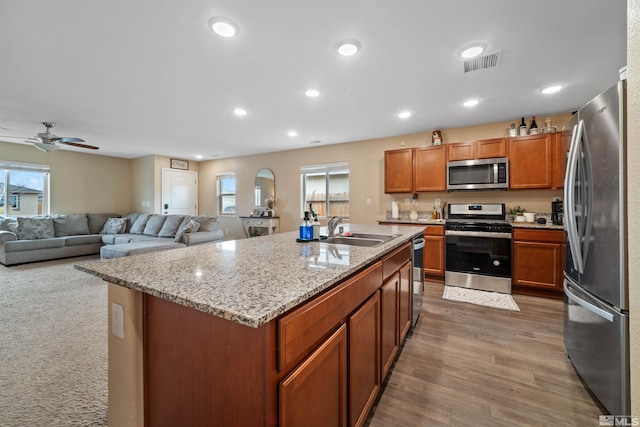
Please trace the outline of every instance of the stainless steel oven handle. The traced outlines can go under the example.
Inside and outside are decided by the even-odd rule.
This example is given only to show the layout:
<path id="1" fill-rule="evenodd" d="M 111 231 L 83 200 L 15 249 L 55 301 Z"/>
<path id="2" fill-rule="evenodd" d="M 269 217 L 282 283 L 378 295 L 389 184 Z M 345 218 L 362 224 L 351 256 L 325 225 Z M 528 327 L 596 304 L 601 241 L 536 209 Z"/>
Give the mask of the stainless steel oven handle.
<path id="1" fill-rule="evenodd" d="M 476 231 L 466 231 L 446 230 L 445 235 L 457 236 L 468 237 L 496 238 L 507 239 L 511 239 L 512 237 L 511 233 L 492 232 Z"/>

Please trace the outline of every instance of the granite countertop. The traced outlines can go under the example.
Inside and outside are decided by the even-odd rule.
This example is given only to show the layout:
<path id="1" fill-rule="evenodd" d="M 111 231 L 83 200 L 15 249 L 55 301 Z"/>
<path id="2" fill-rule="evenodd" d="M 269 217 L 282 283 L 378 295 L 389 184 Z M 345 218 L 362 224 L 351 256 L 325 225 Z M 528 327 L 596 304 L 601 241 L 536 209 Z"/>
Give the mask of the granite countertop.
<path id="1" fill-rule="evenodd" d="M 75 264 L 75 268 L 99 277 L 109 282 L 152 295 L 251 327 L 258 327 L 268 322 L 379 259 L 385 254 L 423 232 L 424 227 L 389 226 L 345 224 L 345 229 L 362 232 L 399 234 L 399 237 L 372 248 L 312 242 L 297 243 L 298 232 L 291 232 L 148 253 L 126 257 Z"/>
<path id="2" fill-rule="evenodd" d="M 386 219 L 378 220 L 379 223 L 387 223 L 411 225 L 444 225 L 447 221 L 443 219 L 436 220 L 426 219 L 409 220 L 411 219 L 399 218 L 401 219 Z M 564 229 L 563 225 L 555 225 L 548 219 L 546 224 L 539 224 L 536 222 L 510 222 L 513 228 L 530 228 L 552 230 L 562 230 Z"/>
<path id="3" fill-rule="evenodd" d="M 534 223 L 520 222 L 511 222 L 512 228 L 533 228 L 537 229 L 558 230 L 564 230 L 563 225 L 556 225 L 548 221 L 546 224 L 540 224 L 533 222 Z"/>

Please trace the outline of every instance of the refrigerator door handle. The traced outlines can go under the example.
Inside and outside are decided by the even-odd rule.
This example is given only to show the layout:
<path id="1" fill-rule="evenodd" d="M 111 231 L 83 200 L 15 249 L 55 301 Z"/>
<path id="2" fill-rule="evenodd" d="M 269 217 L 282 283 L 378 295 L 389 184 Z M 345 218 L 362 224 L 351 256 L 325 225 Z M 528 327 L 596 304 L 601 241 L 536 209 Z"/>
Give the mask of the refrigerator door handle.
<path id="1" fill-rule="evenodd" d="M 574 267 L 579 273 L 583 273 L 582 256 L 580 252 L 580 241 L 577 228 L 575 214 L 575 187 L 576 173 L 580 143 L 581 133 L 583 129 L 582 119 L 578 124 L 573 127 L 568 164 L 566 173 L 564 189 L 565 211 L 564 217 L 571 256 Z"/>
<path id="2" fill-rule="evenodd" d="M 570 290 L 566 278 L 563 285 L 565 294 L 569 299 L 585 308 L 598 316 L 603 318 L 608 321 L 613 323 L 614 319 L 614 315 L 584 300 Z"/>

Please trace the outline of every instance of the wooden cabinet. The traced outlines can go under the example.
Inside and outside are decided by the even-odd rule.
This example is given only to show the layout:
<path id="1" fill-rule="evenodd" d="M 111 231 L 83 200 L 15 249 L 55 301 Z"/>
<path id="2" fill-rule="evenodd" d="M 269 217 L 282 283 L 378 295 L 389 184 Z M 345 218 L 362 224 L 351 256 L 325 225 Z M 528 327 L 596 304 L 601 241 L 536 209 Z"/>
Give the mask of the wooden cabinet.
<path id="1" fill-rule="evenodd" d="M 568 158 L 568 154 L 570 147 L 571 134 L 567 131 L 552 134 L 553 148 L 553 157 L 552 162 L 553 172 L 553 178 L 552 189 L 558 189 L 563 188 L 567 162 Z"/>
<path id="2" fill-rule="evenodd" d="M 413 192 L 413 149 L 409 148 L 396 150 L 385 151 L 385 163 L 384 161 L 385 174 L 384 179 L 385 193 L 409 193 Z"/>
<path id="3" fill-rule="evenodd" d="M 398 348 L 398 299 L 400 279 L 398 274 L 395 274 L 381 287 L 381 377 L 385 378 L 395 358 Z"/>
<path id="4" fill-rule="evenodd" d="M 525 189 L 546 188 L 550 189 L 552 186 L 552 157 L 553 149 L 552 139 L 554 134 L 542 134 L 538 135 L 533 135 L 509 138 L 509 189 Z"/>
<path id="5" fill-rule="evenodd" d="M 334 333 L 300 365 L 280 383 L 279 389 L 280 399 L 279 411 L 280 417 L 280 426 L 315 426 L 319 427 L 332 426 L 347 426 L 347 326 L 343 325 Z"/>
<path id="6" fill-rule="evenodd" d="M 425 275 L 444 278 L 445 270 L 445 245 L 444 226 L 438 225 L 430 225 L 424 230 L 425 245 L 423 257 L 424 269 Z"/>
<path id="7" fill-rule="evenodd" d="M 403 343 L 402 342 L 411 328 L 412 314 L 413 291 L 412 264 L 408 261 L 400 270 L 399 274 L 400 278 L 399 291 L 399 343 Z"/>
<path id="8" fill-rule="evenodd" d="M 448 161 L 466 160 L 505 157 L 507 156 L 507 143 L 505 138 L 493 138 L 471 142 L 467 142 L 448 144 L 447 147 Z"/>
<path id="9" fill-rule="evenodd" d="M 441 145 L 435 146 L 419 148 L 414 149 L 413 168 L 413 192 L 446 191 L 446 155 L 445 146 Z"/>
<path id="10" fill-rule="evenodd" d="M 349 363 L 349 426 L 361 426 L 365 423 L 368 413 L 373 405 L 381 385 L 380 364 L 380 292 L 376 292 L 371 298 L 350 317 L 348 323 L 349 335 L 348 339 L 349 345 L 348 359 Z"/>
<path id="11" fill-rule="evenodd" d="M 546 230 L 513 228 L 513 258 L 512 281 L 514 291 L 539 295 L 562 297 L 563 271 L 566 249 L 565 234 L 563 230 Z"/>

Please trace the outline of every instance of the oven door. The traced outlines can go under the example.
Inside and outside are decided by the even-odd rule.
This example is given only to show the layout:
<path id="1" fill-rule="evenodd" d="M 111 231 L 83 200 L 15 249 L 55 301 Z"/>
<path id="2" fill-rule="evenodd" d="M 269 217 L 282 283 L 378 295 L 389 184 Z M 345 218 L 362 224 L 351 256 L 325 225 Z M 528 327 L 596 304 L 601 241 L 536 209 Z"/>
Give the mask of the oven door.
<path id="1" fill-rule="evenodd" d="M 468 231 L 446 230 L 446 271 L 496 277 L 511 278 L 511 233 L 500 233 Z"/>

